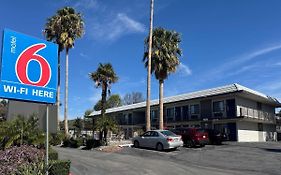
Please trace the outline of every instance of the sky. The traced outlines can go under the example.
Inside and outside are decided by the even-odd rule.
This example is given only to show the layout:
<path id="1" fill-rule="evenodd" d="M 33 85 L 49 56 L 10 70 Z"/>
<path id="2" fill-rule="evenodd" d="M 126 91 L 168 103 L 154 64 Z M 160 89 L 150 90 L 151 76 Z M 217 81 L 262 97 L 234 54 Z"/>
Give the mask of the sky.
<path id="1" fill-rule="evenodd" d="M 161 27 L 179 32 L 182 40 L 180 44 L 183 54 L 180 58 L 181 63 L 178 67 L 177 72 L 169 75 L 168 79 L 164 82 L 164 97 L 235 83 L 238 83 L 249 88 L 256 90 L 281 100 L 281 0 L 275 0 L 159 0 L 155 0 L 154 27 Z M 111 86 L 111 94 L 119 94 L 122 98 L 126 93 L 137 92 L 142 92 L 144 97 L 146 96 L 146 80 L 147 72 L 142 61 L 144 49 L 144 38 L 148 36 L 149 24 L 150 0 L 31 0 L 27 1 L 17 0 L 2 0 L 0 7 L 0 32 L 7 28 L 39 38 L 44 39 L 42 32 L 47 19 L 55 14 L 57 10 L 66 6 L 72 7 L 82 14 L 85 25 L 85 33 L 83 37 L 75 41 L 75 47 L 69 52 L 69 118 L 82 117 L 87 109 L 92 109 L 95 104 L 101 97 L 101 89 L 97 89 L 89 77 L 89 73 L 95 71 L 100 63 L 111 63 L 120 80 Z M 158 83 L 152 75 L 151 99 L 158 99 Z M 65 54 L 62 53 L 62 83 L 61 99 L 64 99 L 64 63 Z M 63 105 L 60 118 L 63 119 Z"/>

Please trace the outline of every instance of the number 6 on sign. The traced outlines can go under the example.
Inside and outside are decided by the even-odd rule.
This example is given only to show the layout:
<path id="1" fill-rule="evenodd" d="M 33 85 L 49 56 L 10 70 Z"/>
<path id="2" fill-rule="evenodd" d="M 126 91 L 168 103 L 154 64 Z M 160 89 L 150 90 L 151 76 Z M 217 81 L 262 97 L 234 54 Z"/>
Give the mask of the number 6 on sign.
<path id="1" fill-rule="evenodd" d="M 19 56 L 16 62 L 15 66 L 16 74 L 20 82 L 24 84 L 34 85 L 37 86 L 44 87 L 49 83 L 51 76 L 51 69 L 49 64 L 47 60 L 43 57 L 37 54 L 36 53 L 46 47 L 46 45 L 42 43 L 38 44 L 35 44 L 29 47 L 22 52 Z M 35 82 L 30 80 L 28 76 L 28 66 L 31 60 L 37 61 L 39 63 L 40 67 L 40 76 L 39 80 Z"/>

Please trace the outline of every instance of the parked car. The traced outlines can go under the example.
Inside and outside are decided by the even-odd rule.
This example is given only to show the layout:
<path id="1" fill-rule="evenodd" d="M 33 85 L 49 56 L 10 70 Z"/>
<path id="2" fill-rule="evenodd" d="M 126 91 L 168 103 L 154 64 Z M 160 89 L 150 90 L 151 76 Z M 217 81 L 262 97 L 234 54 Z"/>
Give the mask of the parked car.
<path id="1" fill-rule="evenodd" d="M 209 139 L 209 144 L 213 144 L 218 145 L 222 144 L 222 140 L 223 141 L 225 137 L 224 134 L 216 130 L 212 129 L 203 129 L 208 133 Z"/>
<path id="2" fill-rule="evenodd" d="M 160 151 L 168 149 L 175 149 L 184 145 L 183 144 L 181 137 L 172 132 L 168 130 L 154 130 L 152 131 L 148 131 L 143 134 L 139 136 L 134 137 L 132 140 L 134 147 L 139 148 L 137 147 L 141 147 L 152 148 Z"/>
<path id="3" fill-rule="evenodd" d="M 208 134 L 205 130 L 198 128 L 178 128 L 176 129 L 172 129 L 171 131 L 178 135 L 181 135 L 182 137 L 183 142 L 185 146 L 189 147 L 193 147 L 198 146 L 202 147 L 209 143 L 209 139 Z"/>

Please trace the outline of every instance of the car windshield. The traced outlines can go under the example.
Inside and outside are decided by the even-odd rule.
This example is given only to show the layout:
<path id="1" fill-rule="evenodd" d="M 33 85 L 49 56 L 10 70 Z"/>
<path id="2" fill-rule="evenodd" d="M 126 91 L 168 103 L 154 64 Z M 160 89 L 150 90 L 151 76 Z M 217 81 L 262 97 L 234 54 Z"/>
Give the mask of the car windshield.
<path id="1" fill-rule="evenodd" d="M 203 129 L 197 129 L 196 131 L 200 133 L 204 133 L 207 132 Z"/>
<path id="2" fill-rule="evenodd" d="M 161 133 L 165 136 L 177 136 L 177 135 L 170 131 L 166 130 L 164 131 L 160 131 L 160 133 Z"/>

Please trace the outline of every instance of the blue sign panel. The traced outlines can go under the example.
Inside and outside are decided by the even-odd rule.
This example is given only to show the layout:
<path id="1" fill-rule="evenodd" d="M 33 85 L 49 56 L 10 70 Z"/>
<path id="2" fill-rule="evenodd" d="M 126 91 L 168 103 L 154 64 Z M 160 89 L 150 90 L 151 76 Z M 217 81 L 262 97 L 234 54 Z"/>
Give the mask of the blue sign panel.
<path id="1" fill-rule="evenodd" d="M 38 102 L 45 103 L 56 103 L 57 80 L 58 52 L 58 48 L 56 44 L 42 40 L 31 37 L 11 30 L 5 29 L 3 37 L 3 43 L 1 68 L 0 89 L 0 97 L 5 98 L 19 100 Z"/>

